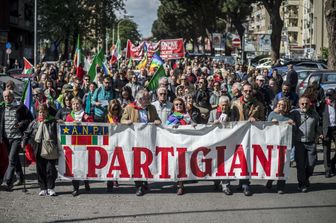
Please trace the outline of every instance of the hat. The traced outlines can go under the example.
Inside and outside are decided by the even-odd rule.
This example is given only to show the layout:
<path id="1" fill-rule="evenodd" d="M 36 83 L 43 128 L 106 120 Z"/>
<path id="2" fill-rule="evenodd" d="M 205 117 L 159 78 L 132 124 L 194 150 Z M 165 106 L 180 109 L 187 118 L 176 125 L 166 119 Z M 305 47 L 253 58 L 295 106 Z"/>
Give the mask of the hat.
<path id="1" fill-rule="evenodd" d="M 73 89 L 72 85 L 68 84 L 65 84 L 62 89 L 66 91 L 72 91 Z"/>
<path id="2" fill-rule="evenodd" d="M 265 81 L 265 77 L 262 75 L 258 75 L 256 78 L 256 80 L 261 80 Z"/>

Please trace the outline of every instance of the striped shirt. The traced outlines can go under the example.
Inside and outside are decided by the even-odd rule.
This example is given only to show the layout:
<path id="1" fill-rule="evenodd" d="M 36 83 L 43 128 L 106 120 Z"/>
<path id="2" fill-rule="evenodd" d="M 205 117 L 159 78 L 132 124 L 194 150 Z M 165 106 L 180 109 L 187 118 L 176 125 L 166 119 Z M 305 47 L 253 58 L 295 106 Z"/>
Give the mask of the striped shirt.
<path id="1" fill-rule="evenodd" d="M 18 127 L 17 126 L 18 123 L 16 115 L 16 107 L 10 106 L 8 107 L 6 107 L 5 110 L 4 119 L 5 137 L 9 139 L 15 139 L 23 137 Z"/>

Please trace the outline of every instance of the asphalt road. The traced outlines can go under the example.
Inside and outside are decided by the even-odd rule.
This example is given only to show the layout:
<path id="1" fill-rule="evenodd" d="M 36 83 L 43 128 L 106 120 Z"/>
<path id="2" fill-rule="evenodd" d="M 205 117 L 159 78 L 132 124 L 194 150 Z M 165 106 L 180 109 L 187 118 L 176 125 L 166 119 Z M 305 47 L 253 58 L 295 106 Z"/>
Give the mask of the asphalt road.
<path id="1" fill-rule="evenodd" d="M 135 189 L 132 183 L 121 183 L 119 188 L 114 189 L 113 193 L 105 193 L 106 184 L 102 182 L 91 183 L 91 192 L 84 192 L 84 185 L 80 189 L 82 193 L 77 198 L 71 195 L 72 187 L 71 182 L 63 182 L 57 181 L 56 185 L 57 197 L 38 197 L 39 190 L 35 173 L 35 166 L 30 166 L 27 171 L 27 179 L 28 193 L 22 193 L 22 186 L 18 187 L 12 192 L 0 191 L 0 222 L 236 222 L 255 222 L 262 223 L 277 222 L 282 223 L 287 222 L 314 223 L 335 222 L 336 216 L 336 176 L 329 178 L 324 178 L 324 169 L 322 163 L 322 154 L 320 150 L 319 155 L 319 162 L 315 169 L 315 173 L 311 180 L 311 186 L 308 193 L 297 193 L 296 168 L 290 168 L 290 176 L 287 182 L 285 195 L 277 195 L 275 187 L 269 190 L 264 187 L 266 181 L 252 181 L 253 196 L 247 197 L 237 190 L 237 182 L 233 183 L 233 196 L 227 196 L 220 192 L 214 191 L 212 182 L 199 182 L 186 185 L 186 194 L 182 196 L 176 196 L 174 185 L 166 183 L 150 183 L 151 191 L 142 197 L 135 196 Z"/>

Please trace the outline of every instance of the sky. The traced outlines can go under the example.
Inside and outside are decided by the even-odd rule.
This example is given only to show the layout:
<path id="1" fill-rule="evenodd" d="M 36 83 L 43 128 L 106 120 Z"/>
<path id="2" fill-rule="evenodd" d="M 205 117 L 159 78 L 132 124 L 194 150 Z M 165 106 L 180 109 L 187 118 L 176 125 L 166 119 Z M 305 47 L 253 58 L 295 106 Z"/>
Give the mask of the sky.
<path id="1" fill-rule="evenodd" d="M 157 10 L 160 4 L 160 0 L 126 0 L 125 3 L 125 8 L 129 16 L 134 16 L 133 21 L 138 24 L 138 30 L 143 37 L 148 37 L 152 35 L 151 30 L 153 22 L 157 19 Z"/>

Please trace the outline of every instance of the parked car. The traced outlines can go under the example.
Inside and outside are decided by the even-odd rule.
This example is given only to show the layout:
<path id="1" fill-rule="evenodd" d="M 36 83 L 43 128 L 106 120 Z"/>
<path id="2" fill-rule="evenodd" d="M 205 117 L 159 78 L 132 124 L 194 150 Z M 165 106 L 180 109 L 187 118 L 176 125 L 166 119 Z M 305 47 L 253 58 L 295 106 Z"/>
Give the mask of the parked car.
<path id="1" fill-rule="evenodd" d="M 323 88 L 325 92 L 329 89 L 331 88 L 335 89 L 336 87 L 336 70 L 317 70 L 319 71 L 314 71 L 309 74 L 299 85 L 298 88 L 298 93 L 300 97 L 304 92 L 308 85 L 314 81 L 317 81 L 319 85 Z"/>
<path id="2" fill-rule="evenodd" d="M 298 74 L 298 83 L 296 89 L 298 93 L 298 88 L 302 81 L 304 81 L 306 78 L 311 72 L 318 71 L 318 69 L 303 69 L 301 70 L 296 70 L 296 71 Z M 281 74 L 284 81 L 286 81 L 287 77 L 287 73 L 279 73 Z"/>
<path id="3" fill-rule="evenodd" d="M 326 64 L 322 63 L 323 62 L 307 61 L 302 61 L 304 62 L 295 63 L 294 67 L 293 65 L 294 70 L 313 69 L 317 69 L 321 70 L 328 69 Z M 280 66 L 272 67 L 272 69 L 277 69 L 281 74 L 281 72 L 284 73 L 288 71 L 288 69 L 287 65 L 283 66 Z"/>
<path id="4" fill-rule="evenodd" d="M 216 62 L 223 62 L 224 64 L 235 65 L 235 61 L 236 62 L 233 56 L 223 56 L 217 55 L 213 57 L 213 61 Z"/>

